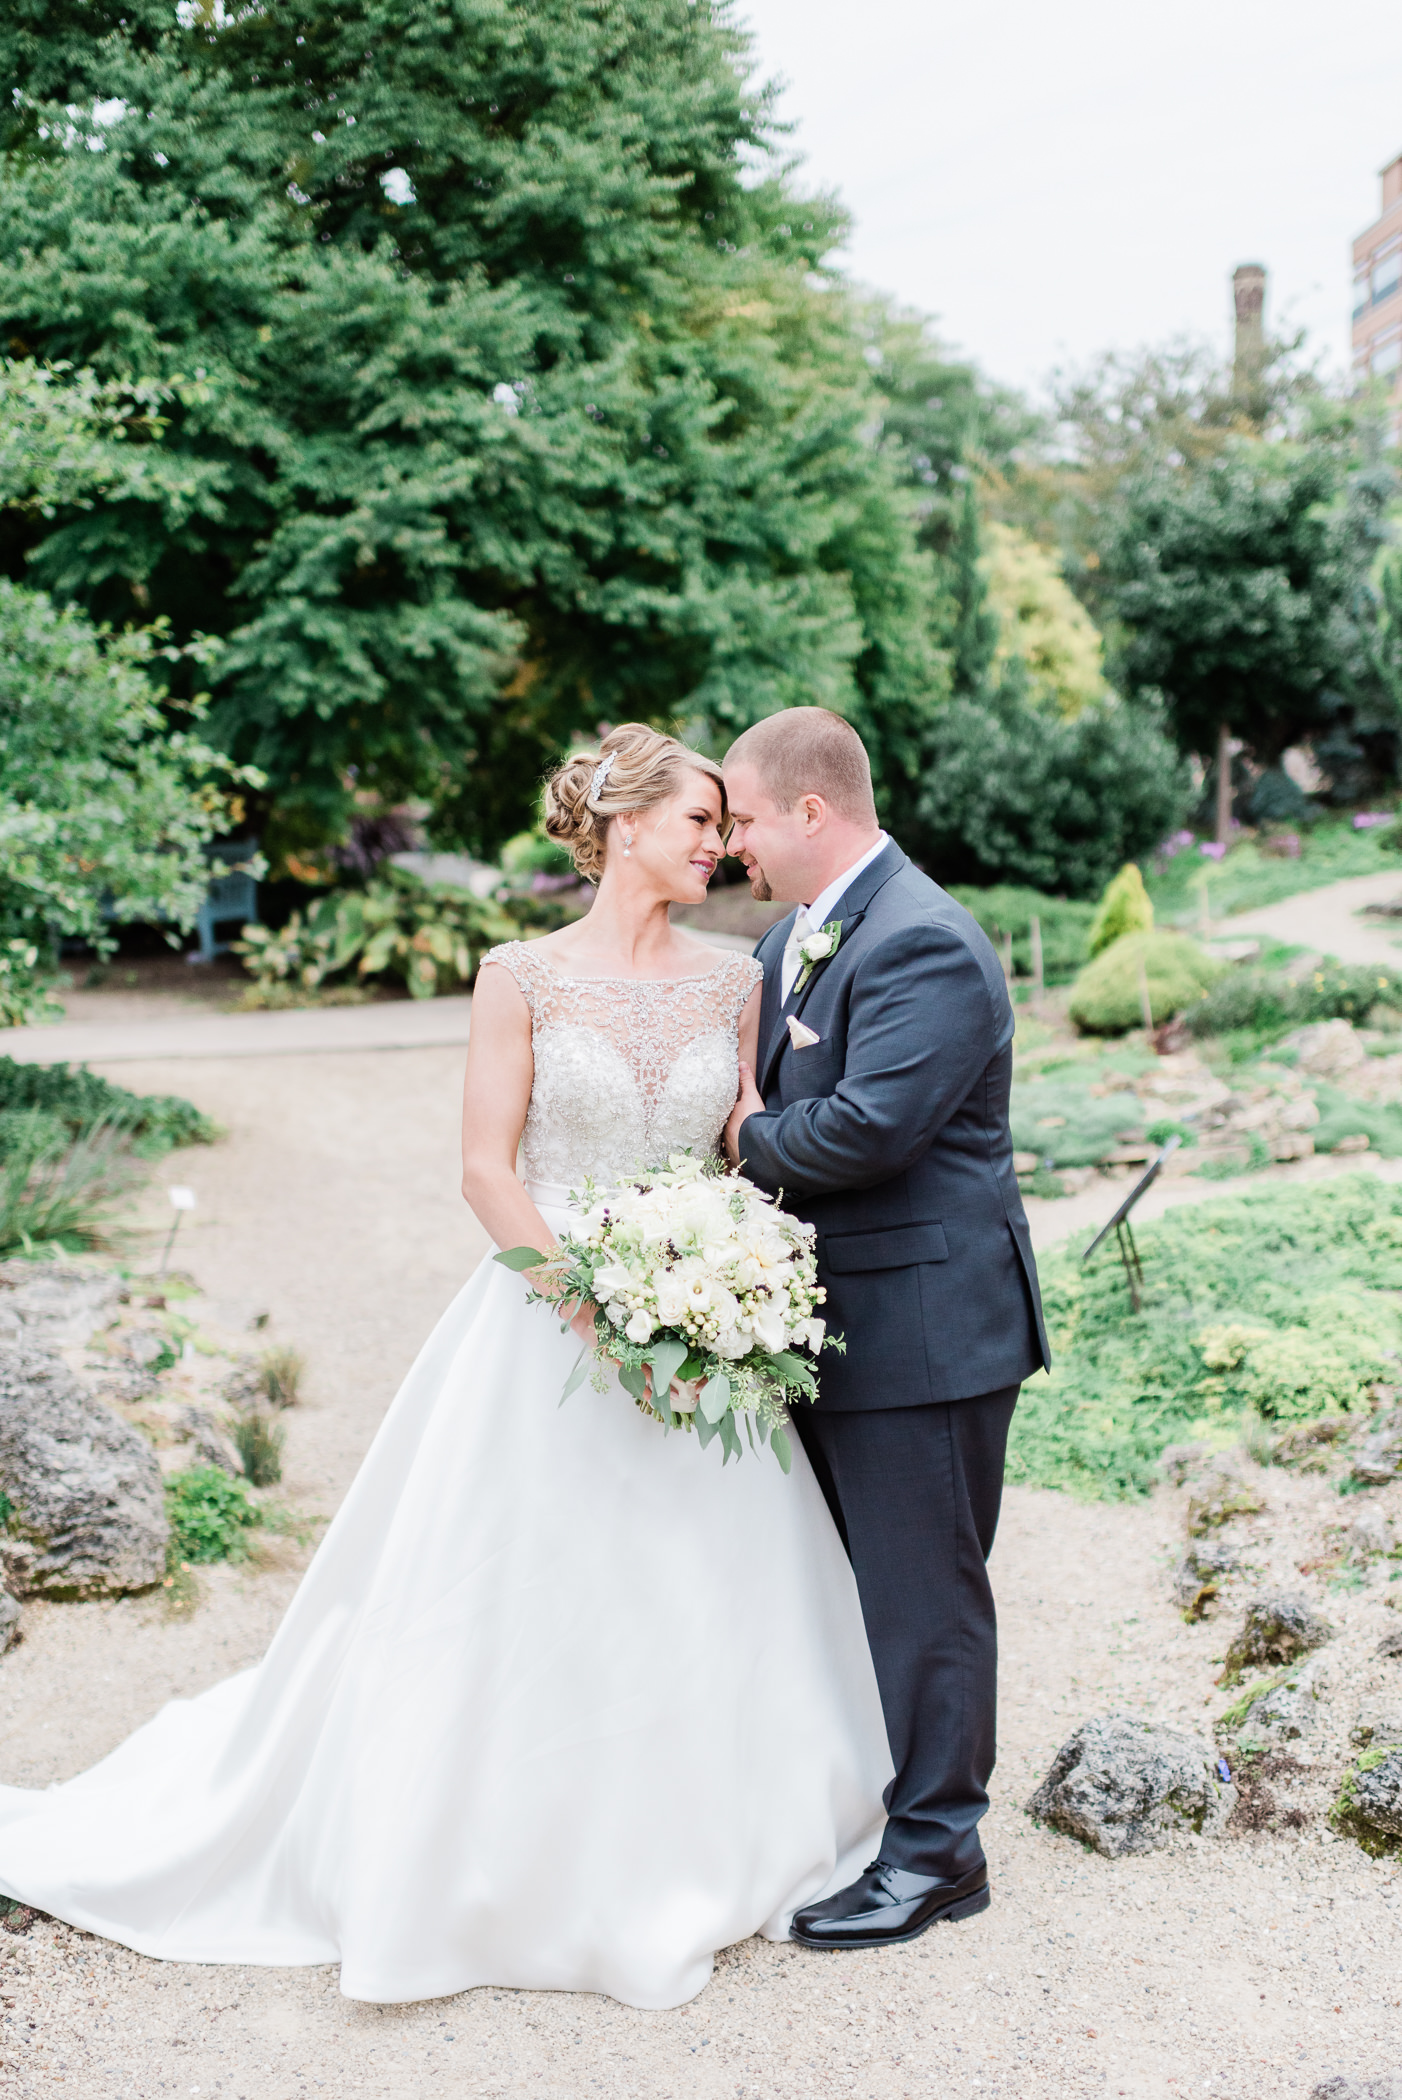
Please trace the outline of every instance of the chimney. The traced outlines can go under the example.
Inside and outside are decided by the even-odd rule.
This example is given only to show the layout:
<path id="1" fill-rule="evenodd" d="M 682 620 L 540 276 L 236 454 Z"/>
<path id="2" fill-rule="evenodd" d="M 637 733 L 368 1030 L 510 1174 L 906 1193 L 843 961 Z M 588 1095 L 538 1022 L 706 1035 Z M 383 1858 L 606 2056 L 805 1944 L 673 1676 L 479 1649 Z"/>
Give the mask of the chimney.
<path id="1" fill-rule="evenodd" d="M 1263 313 L 1267 274 L 1265 268 L 1258 264 L 1242 264 L 1234 270 L 1233 281 L 1235 328 L 1234 347 L 1234 390 L 1240 394 L 1248 393 L 1259 376 L 1265 353 Z"/>

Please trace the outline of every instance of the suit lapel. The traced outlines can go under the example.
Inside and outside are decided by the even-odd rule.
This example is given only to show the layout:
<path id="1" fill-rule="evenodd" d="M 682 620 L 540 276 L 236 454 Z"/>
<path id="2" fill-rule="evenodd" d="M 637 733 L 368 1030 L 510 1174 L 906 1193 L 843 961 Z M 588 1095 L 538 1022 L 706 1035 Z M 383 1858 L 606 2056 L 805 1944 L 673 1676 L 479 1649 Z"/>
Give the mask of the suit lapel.
<path id="1" fill-rule="evenodd" d="M 820 977 L 841 952 L 878 891 L 906 862 L 906 857 L 892 841 L 879 856 L 857 877 L 842 896 L 835 917 L 841 929 L 839 945 L 832 955 L 812 967 L 801 990 L 796 989 L 787 1002 L 779 1003 L 779 977 L 782 966 L 783 941 L 779 942 L 778 957 L 772 975 L 767 967 L 761 1014 L 761 1042 L 764 1046 L 763 1069 L 758 1081 L 760 1094 L 766 1094 L 789 1038 L 787 1020 L 799 1017 Z M 793 920 L 780 922 L 785 941 Z M 773 1013 L 768 1033 L 765 1028 L 766 1010 Z"/>

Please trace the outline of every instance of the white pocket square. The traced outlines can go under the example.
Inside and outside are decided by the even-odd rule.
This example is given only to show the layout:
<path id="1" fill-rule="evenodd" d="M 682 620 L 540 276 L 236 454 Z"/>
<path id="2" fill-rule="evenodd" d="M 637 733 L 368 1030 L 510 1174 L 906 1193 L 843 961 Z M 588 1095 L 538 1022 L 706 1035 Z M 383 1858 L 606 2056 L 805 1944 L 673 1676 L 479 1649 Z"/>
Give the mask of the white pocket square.
<path id="1" fill-rule="evenodd" d="M 796 1015 L 789 1015 L 786 1023 L 793 1047 L 797 1050 L 815 1045 L 820 1042 L 820 1035 L 805 1025 Z"/>

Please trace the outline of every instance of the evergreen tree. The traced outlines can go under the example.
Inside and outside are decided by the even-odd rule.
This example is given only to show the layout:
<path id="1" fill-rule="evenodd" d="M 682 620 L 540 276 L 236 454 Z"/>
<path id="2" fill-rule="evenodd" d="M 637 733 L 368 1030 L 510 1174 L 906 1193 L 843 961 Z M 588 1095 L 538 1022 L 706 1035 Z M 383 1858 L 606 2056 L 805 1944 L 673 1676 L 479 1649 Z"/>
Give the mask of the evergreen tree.
<path id="1" fill-rule="evenodd" d="M 844 294 L 823 268 L 841 223 L 831 203 L 797 195 L 768 154 L 769 102 L 749 81 L 747 46 L 722 7 L 676 0 L 301 0 L 241 10 L 17 0 L 0 25 L 0 57 L 14 92 L 0 115 L 0 319 L 14 355 L 90 364 L 100 379 L 196 380 L 172 406 L 163 448 L 180 484 L 120 491 L 98 509 L 11 520 L 0 559 L 109 622 L 165 614 L 176 637 L 222 636 L 213 726 L 231 752 L 270 775 L 284 844 L 336 837 L 356 789 L 431 797 L 440 833 L 486 851 L 527 818 L 540 769 L 572 734 L 624 716 L 676 721 L 717 742 L 776 706 L 816 700 L 849 712 L 871 744 L 884 812 L 898 824 L 942 682 L 931 579 L 899 472 L 871 436 L 879 411 Z"/>

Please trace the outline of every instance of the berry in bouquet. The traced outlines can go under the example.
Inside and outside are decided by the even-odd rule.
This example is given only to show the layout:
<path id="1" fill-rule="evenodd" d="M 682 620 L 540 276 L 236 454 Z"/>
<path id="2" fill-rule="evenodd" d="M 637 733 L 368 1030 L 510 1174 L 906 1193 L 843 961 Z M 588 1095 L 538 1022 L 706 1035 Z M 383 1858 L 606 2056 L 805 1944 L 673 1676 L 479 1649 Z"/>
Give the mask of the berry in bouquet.
<path id="1" fill-rule="evenodd" d="M 665 1165 L 602 1193 L 590 1182 L 574 1199 L 582 1214 L 548 1256 L 528 1247 L 502 1251 L 494 1258 L 517 1271 L 532 1271 L 531 1298 L 562 1308 L 596 1304 L 593 1384 L 605 1391 L 610 1360 L 638 1407 L 668 1428 L 693 1427 L 702 1446 L 719 1437 L 725 1462 L 742 1454 L 740 1421 L 752 1450 L 768 1442 L 786 1473 L 793 1458 L 786 1425 L 788 1404 L 816 1398 L 815 1357 L 824 1346 L 843 1349 L 817 1312 L 826 1295 L 816 1280 L 813 1227 L 788 1214 L 746 1178 L 713 1160 L 678 1152 Z M 565 1385 L 563 1400 L 588 1376 L 587 1349 Z M 670 1398 L 674 1379 L 683 1390 L 678 1404 Z"/>

